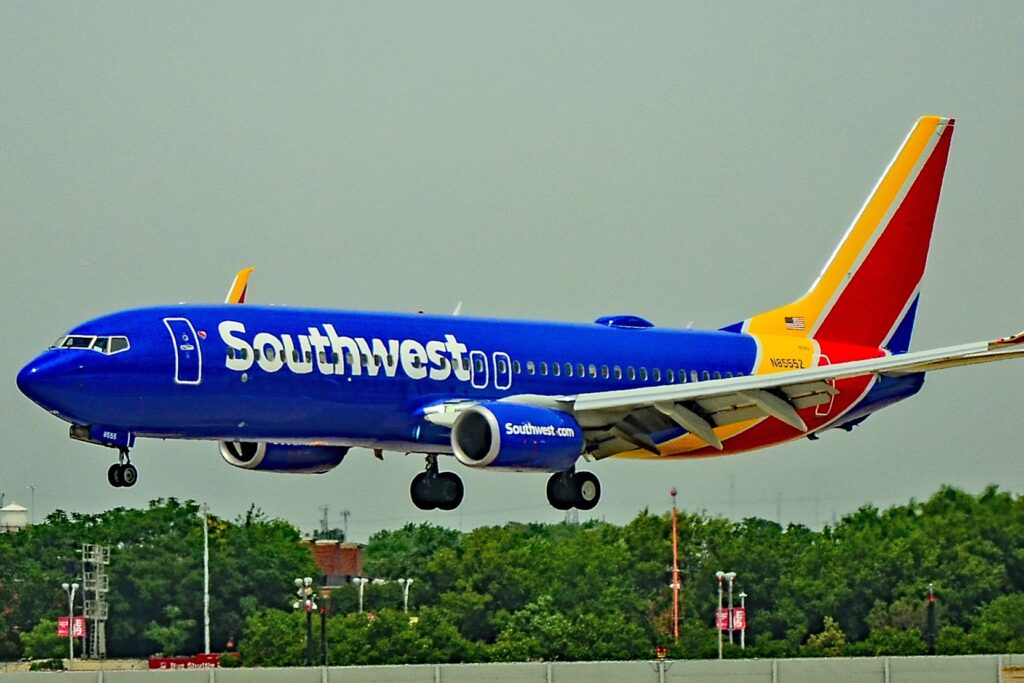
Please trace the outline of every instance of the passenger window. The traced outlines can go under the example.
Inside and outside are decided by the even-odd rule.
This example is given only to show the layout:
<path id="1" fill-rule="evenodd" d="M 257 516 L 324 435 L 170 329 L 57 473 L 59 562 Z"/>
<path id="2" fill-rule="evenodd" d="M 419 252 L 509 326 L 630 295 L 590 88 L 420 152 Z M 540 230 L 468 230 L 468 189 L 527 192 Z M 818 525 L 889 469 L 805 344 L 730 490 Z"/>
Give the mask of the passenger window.
<path id="1" fill-rule="evenodd" d="M 720 371 L 714 371 L 713 376 L 713 378 L 717 380 L 720 379 L 721 379 L 721 375 Z"/>
<path id="2" fill-rule="evenodd" d="M 661 380 L 661 373 L 660 368 L 654 368 L 652 371 L 652 377 L 655 382 L 660 382 Z"/>
<path id="3" fill-rule="evenodd" d="M 669 383 L 675 383 L 675 379 L 674 370 L 669 368 L 666 372 L 667 376 L 666 377 L 666 381 Z"/>
<path id="4" fill-rule="evenodd" d="M 293 362 L 298 362 L 299 360 L 299 353 L 298 351 L 293 349 L 292 352 L 292 358 Z"/>
<path id="5" fill-rule="evenodd" d="M 609 378 L 609 369 L 607 365 L 602 365 L 601 368 L 601 376 L 604 380 Z"/>
<path id="6" fill-rule="evenodd" d="M 573 367 L 571 363 L 566 363 L 565 366 L 565 376 L 568 377 L 572 377 L 573 375 Z"/>
<path id="7" fill-rule="evenodd" d="M 709 371 L 705 370 L 701 372 L 702 381 L 707 381 L 711 378 L 710 377 Z"/>
<path id="8" fill-rule="evenodd" d="M 531 376 L 535 374 L 535 364 L 533 360 L 527 361 L 526 366 L 527 374 Z"/>
<path id="9" fill-rule="evenodd" d="M 590 364 L 588 370 L 589 377 L 594 378 L 598 377 L 597 376 L 597 368 L 595 364 Z"/>
<path id="10" fill-rule="evenodd" d="M 636 374 L 635 370 L 632 366 L 628 366 L 630 367 L 627 367 L 627 376 L 629 380 L 635 380 L 636 378 Z"/>
<path id="11" fill-rule="evenodd" d="M 476 373 L 482 373 L 484 368 L 483 367 L 483 363 L 482 359 L 476 358 L 474 364 Z"/>
<path id="12" fill-rule="evenodd" d="M 327 359 L 327 355 L 326 351 L 322 350 L 318 352 L 318 361 L 321 363 L 326 363 Z"/>
<path id="13" fill-rule="evenodd" d="M 548 373 L 548 367 L 547 362 L 543 361 L 539 363 L 540 374 L 545 377 Z"/>
<path id="14" fill-rule="evenodd" d="M 393 365 L 394 363 L 393 355 L 391 354 L 387 354 L 386 359 L 387 357 L 387 363 L 389 367 Z"/>
<path id="15" fill-rule="evenodd" d="M 580 377 L 584 377 L 585 375 L 585 369 L 583 365 L 584 364 L 577 364 L 576 366 L 577 376 Z"/>
<path id="16" fill-rule="evenodd" d="M 639 370 L 639 374 L 641 381 L 647 381 L 648 377 L 648 373 L 646 368 L 642 366 Z"/>
<path id="17" fill-rule="evenodd" d="M 733 377 L 733 373 L 731 371 L 727 371 L 725 374 L 726 378 L 731 378 Z"/>
<path id="18" fill-rule="evenodd" d="M 504 359 L 499 358 L 497 361 L 496 366 L 498 373 L 503 373 L 507 372 L 507 365 Z"/>
<path id="19" fill-rule="evenodd" d="M 697 382 L 699 378 L 698 377 L 698 371 L 696 370 L 691 370 L 690 379 L 691 377 L 690 381 L 695 382 Z"/>
<path id="20" fill-rule="evenodd" d="M 258 348 L 254 348 L 253 351 L 253 356 L 255 361 L 259 361 L 261 357 L 260 349 Z"/>
<path id="21" fill-rule="evenodd" d="M 513 370 L 514 374 L 521 374 L 521 365 L 519 360 L 515 360 L 513 361 L 512 362 Z"/>
<path id="22" fill-rule="evenodd" d="M 552 374 L 557 377 L 560 376 L 561 370 L 561 365 L 558 363 L 553 363 L 552 366 Z"/>
<path id="23" fill-rule="evenodd" d="M 422 360 L 423 359 L 418 356 L 413 356 L 411 363 L 412 367 L 416 368 L 420 368 L 422 365 Z"/>
<path id="24" fill-rule="evenodd" d="M 235 348 L 233 347 L 228 347 L 227 352 L 227 358 L 230 359 L 234 359 L 235 357 Z"/>
<path id="25" fill-rule="evenodd" d="M 621 367 L 617 365 L 613 367 L 613 373 L 614 379 L 618 380 L 622 380 L 623 375 Z"/>

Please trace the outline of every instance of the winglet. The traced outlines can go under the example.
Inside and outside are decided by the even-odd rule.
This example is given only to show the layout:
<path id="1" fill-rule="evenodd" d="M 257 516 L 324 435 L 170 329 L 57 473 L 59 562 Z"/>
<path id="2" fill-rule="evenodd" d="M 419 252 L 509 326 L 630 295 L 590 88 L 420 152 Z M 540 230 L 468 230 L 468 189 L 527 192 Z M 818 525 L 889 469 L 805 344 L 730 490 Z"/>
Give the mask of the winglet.
<path id="1" fill-rule="evenodd" d="M 254 269 L 253 267 L 249 267 L 238 272 L 228 292 L 225 303 L 232 304 L 241 304 L 245 302 L 248 281 L 250 276 Z"/>

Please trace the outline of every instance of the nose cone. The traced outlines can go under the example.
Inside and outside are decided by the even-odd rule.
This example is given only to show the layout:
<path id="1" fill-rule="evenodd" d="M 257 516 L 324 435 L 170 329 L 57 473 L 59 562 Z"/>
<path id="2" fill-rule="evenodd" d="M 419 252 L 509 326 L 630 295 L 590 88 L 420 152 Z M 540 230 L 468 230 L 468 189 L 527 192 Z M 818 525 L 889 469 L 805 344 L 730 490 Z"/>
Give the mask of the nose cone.
<path id="1" fill-rule="evenodd" d="M 41 406 L 49 410 L 54 410 L 65 392 L 70 381 L 66 371 L 50 352 L 46 352 L 28 364 L 18 373 L 17 384 L 21 392 Z"/>

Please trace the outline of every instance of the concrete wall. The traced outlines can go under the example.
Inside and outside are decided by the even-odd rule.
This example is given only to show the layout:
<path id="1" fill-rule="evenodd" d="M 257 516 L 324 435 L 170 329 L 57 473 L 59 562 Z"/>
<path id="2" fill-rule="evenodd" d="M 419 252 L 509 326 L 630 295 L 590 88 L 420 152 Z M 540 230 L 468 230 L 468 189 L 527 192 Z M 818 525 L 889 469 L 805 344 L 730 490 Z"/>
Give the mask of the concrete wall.
<path id="1" fill-rule="evenodd" d="M 116 671 L 22 672 L 0 673 L 0 683 L 472 683 L 478 681 L 509 683 L 618 683 L 622 680 L 649 683 L 819 683 L 824 680 L 830 683 L 1013 683 L 1024 668 L 1024 655 L 980 656 L 754 660 L 710 660 L 610 662 L 434 665 L 270 669 L 219 669 L 164 671 Z"/>

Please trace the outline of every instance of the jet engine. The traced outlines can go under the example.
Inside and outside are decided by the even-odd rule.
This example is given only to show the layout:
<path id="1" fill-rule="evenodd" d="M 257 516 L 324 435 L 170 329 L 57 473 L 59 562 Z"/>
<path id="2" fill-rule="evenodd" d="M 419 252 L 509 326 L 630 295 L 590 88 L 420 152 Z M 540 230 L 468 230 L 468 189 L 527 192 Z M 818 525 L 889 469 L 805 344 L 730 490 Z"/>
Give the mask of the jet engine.
<path id="1" fill-rule="evenodd" d="M 247 442 L 225 441 L 219 443 L 220 452 L 225 461 L 233 466 L 250 470 L 315 474 L 328 472 L 341 463 L 348 451 L 348 447 L 288 445 L 263 442 Z"/>
<path id="2" fill-rule="evenodd" d="M 463 411 L 453 423 L 451 441 L 456 458 L 465 465 L 472 467 L 505 470 L 559 472 L 573 467 L 584 447 L 583 430 L 571 415 L 552 409 L 512 403 L 488 402 L 472 406 Z"/>

